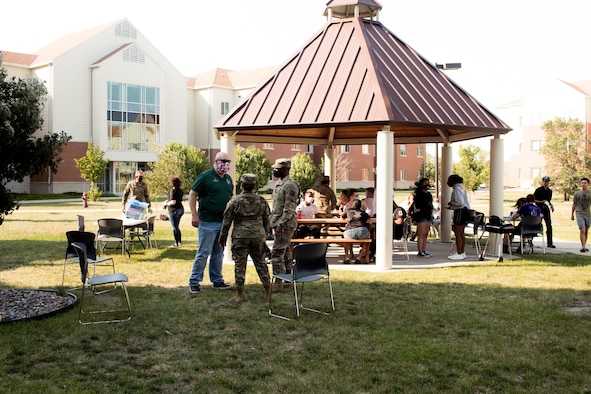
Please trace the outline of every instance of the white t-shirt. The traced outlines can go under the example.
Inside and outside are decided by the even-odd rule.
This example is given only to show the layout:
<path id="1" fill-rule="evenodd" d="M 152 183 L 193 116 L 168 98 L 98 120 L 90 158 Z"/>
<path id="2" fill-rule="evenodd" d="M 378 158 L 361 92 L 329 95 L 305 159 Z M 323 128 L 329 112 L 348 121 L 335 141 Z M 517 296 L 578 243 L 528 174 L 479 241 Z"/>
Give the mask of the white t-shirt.
<path id="1" fill-rule="evenodd" d="M 302 218 L 305 219 L 313 219 L 318 211 L 318 207 L 313 203 L 309 205 L 306 205 L 305 202 L 301 202 L 296 208 L 296 212 L 301 212 L 302 214 Z"/>

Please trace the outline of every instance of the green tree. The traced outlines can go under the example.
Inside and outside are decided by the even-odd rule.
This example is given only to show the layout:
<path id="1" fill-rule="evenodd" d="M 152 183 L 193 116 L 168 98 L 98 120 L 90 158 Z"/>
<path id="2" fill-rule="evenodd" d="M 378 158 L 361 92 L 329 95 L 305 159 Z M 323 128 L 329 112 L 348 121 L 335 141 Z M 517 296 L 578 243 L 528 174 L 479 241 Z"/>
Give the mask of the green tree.
<path id="1" fill-rule="evenodd" d="M 459 151 L 460 161 L 452 165 L 452 172 L 459 175 L 464 179 L 464 188 L 469 191 L 474 191 L 479 188 L 480 184 L 488 182 L 490 173 L 489 160 L 487 159 L 488 153 L 484 151 L 479 147 L 474 145 L 468 144 L 470 145 L 459 145 Z"/>
<path id="2" fill-rule="evenodd" d="M 425 153 L 424 160 L 424 164 L 421 168 L 420 173 L 421 171 L 421 177 L 425 177 L 431 180 L 436 181 L 435 178 L 436 174 L 435 173 L 435 168 L 434 157 L 428 153 Z"/>
<path id="3" fill-rule="evenodd" d="M 43 124 L 42 112 L 47 91 L 42 82 L 36 79 L 28 78 L 23 79 L 9 78 L 5 68 L 0 67 L 0 142 L 0 196 L 0 224 L 2 224 L 4 217 L 18 208 L 18 203 L 6 185 L 10 181 L 23 182 L 25 177 L 39 175 L 48 170 L 55 174 L 59 164 L 62 160 L 60 156 L 64 145 L 72 138 L 63 132 L 57 133 L 47 133 L 40 137 L 35 137 L 34 133 L 40 130 Z"/>
<path id="4" fill-rule="evenodd" d="M 255 190 L 259 190 L 267 185 L 272 174 L 272 169 L 270 161 L 267 158 L 264 152 L 253 145 L 246 148 L 239 146 L 236 147 L 236 184 L 238 184 L 243 174 L 250 173 L 257 175 L 257 182 Z"/>
<path id="5" fill-rule="evenodd" d="M 179 176 L 183 190 L 187 193 L 191 187 L 196 177 L 203 172 L 210 168 L 210 164 L 208 158 L 205 152 L 194 147 L 175 142 L 171 142 L 164 147 L 160 148 L 157 161 L 149 164 L 149 169 L 145 174 L 145 180 L 149 187 L 150 193 L 156 199 L 161 196 L 168 195 L 171 188 L 170 181 L 170 176 Z"/>
<path id="6" fill-rule="evenodd" d="M 85 157 L 78 159 L 74 159 L 77 167 L 80 171 L 81 177 L 90 183 L 90 187 L 88 193 L 90 201 L 99 201 L 99 199 L 102 194 L 97 185 L 98 182 L 108 166 L 109 160 L 105 159 L 104 158 L 105 151 L 100 150 L 99 146 L 89 142 Z"/>
<path id="7" fill-rule="evenodd" d="M 545 140 L 540 152 L 544 155 L 546 162 L 546 174 L 550 176 L 553 181 L 553 188 L 562 193 L 566 202 L 578 188 L 580 178 L 584 176 L 588 176 L 588 170 L 591 166 L 591 162 L 588 147 L 587 136 L 584 129 L 584 123 L 576 119 L 566 119 L 557 117 L 552 120 L 545 121 L 542 127 L 545 133 Z"/>
<path id="8" fill-rule="evenodd" d="M 313 186 L 315 180 L 318 173 L 318 168 L 314 164 L 310 156 L 304 153 L 299 153 L 291 158 L 291 168 L 290 175 L 292 179 L 294 179 L 299 186 L 301 191 L 303 192 Z"/>

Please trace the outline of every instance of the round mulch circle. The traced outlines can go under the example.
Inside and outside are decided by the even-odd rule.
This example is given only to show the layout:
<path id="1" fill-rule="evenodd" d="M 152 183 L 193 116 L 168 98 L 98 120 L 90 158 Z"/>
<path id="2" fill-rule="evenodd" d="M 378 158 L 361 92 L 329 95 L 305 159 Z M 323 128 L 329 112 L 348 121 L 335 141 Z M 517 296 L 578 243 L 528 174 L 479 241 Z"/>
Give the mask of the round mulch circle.
<path id="1" fill-rule="evenodd" d="M 54 290 L 7 289 L 0 289 L 0 324 L 48 317 L 56 313 L 67 310 L 74 306 L 77 301 L 76 295 L 68 292 L 60 293 Z"/>

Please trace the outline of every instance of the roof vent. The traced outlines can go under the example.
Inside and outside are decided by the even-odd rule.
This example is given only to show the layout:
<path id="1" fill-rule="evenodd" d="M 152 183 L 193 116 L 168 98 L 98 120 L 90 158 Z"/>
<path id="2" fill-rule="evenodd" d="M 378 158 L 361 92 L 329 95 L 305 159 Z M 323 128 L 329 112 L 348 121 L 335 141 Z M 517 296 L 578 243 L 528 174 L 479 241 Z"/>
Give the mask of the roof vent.
<path id="1" fill-rule="evenodd" d="M 145 63 L 145 56 L 143 52 L 135 45 L 132 45 L 124 49 L 123 54 L 123 61 L 132 63 L 143 64 Z"/>
<path id="2" fill-rule="evenodd" d="M 137 32 L 134 26 L 126 20 L 124 20 L 115 27 L 115 35 L 119 36 L 120 37 L 127 38 L 135 40 L 137 37 Z"/>
<path id="3" fill-rule="evenodd" d="M 352 18 L 369 18 L 372 20 L 378 20 L 378 16 L 379 12 L 382 8 L 381 4 L 374 0 L 330 0 L 324 13 L 329 21 L 335 18 L 339 19 Z"/>

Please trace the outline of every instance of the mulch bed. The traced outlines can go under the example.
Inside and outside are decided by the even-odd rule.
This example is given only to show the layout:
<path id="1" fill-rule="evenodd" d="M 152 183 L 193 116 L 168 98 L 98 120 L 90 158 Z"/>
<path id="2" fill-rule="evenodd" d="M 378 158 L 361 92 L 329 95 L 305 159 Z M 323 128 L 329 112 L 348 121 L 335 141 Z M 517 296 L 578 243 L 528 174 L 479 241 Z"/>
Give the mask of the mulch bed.
<path id="1" fill-rule="evenodd" d="M 58 312 L 67 310 L 75 305 L 77 301 L 77 297 L 71 293 L 66 293 L 60 294 L 53 290 L 6 289 L 0 289 L 0 324 L 47 317 L 52 315 Z"/>

